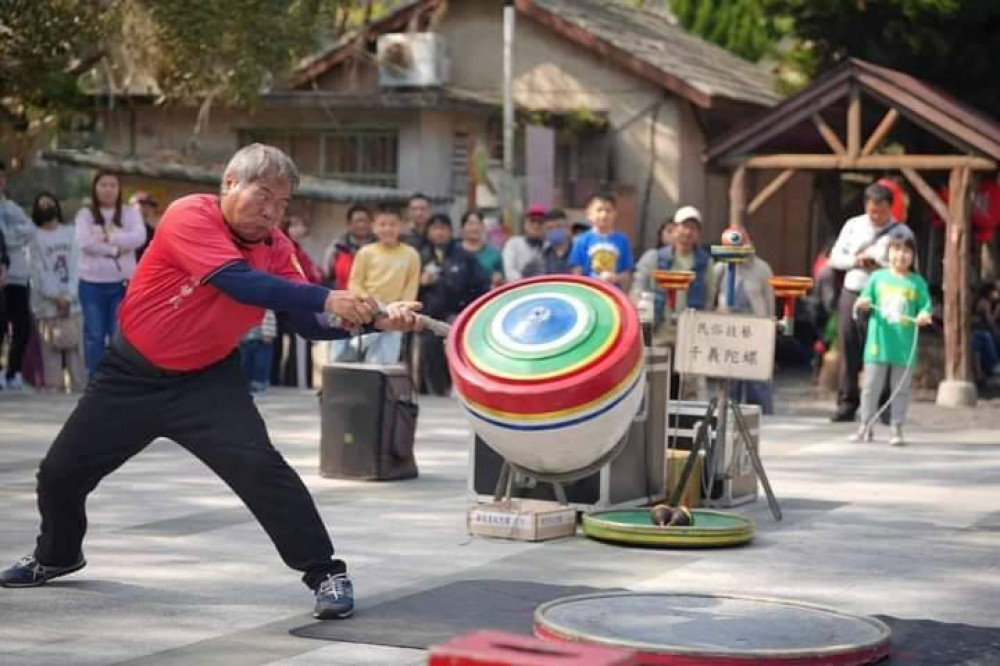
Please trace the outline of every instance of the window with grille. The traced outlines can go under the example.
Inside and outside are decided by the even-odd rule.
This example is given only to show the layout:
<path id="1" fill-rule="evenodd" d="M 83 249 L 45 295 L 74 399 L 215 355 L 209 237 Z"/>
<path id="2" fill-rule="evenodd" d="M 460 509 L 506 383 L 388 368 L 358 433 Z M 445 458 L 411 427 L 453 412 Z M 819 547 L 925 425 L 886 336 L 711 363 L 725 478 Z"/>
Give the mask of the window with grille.
<path id="1" fill-rule="evenodd" d="M 396 187 L 398 180 L 398 132 L 394 130 L 371 129 L 294 131 L 280 130 L 254 130 L 240 132 L 241 145 L 257 142 L 273 145 L 289 154 L 296 163 L 302 173 L 332 178 L 362 184 Z"/>

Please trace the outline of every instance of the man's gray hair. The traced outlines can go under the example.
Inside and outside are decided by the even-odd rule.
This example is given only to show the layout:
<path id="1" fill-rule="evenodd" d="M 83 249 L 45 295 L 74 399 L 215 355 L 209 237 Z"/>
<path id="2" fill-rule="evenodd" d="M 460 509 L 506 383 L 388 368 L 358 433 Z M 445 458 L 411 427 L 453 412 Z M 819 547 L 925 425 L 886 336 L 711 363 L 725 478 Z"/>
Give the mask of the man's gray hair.
<path id="1" fill-rule="evenodd" d="M 298 187 L 300 179 L 298 170 L 292 159 L 278 148 L 258 143 L 253 143 L 242 148 L 235 153 L 227 165 L 223 173 L 222 189 L 225 190 L 225 181 L 230 177 L 238 184 L 248 184 L 261 178 L 280 177 L 288 180 L 293 191 Z"/>

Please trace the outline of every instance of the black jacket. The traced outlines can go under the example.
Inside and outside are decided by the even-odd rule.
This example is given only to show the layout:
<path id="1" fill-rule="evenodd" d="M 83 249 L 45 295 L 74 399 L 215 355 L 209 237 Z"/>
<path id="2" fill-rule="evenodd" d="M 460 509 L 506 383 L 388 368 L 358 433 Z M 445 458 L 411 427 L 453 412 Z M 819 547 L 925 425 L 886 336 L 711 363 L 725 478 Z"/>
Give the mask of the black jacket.
<path id="1" fill-rule="evenodd" d="M 542 256 L 531 261 L 526 265 L 522 272 L 522 277 L 526 278 L 544 275 L 572 274 L 572 270 L 569 261 L 572 245 L 563 256 L 559 256 L 554 246 L 547 243 L 542 252 Z"/>
<path id="2" fill-rule="evenodd" d="M 10 267 L 10 258 L 8 252 L 7 244 L 2 232 L 0 232 L 0 263 L 5 267 Z"/>
<path id="3" fill-rule="evenodd" d="M 422 268 L 432 263 L 437 265 L 440 271 L 437 281 L 431 285 L 421 286 L 418 297 L 423 306 L 423 312 L 433 318 L 445 320 L 457 314 L 475 299 L 489 290 L 490 280 L 474 255 L 465 251 L 458 242 L 453 240 L 445 248 L 443 259 L 439 260 L 432 245 L 426 244 L 420 251 Z"/>

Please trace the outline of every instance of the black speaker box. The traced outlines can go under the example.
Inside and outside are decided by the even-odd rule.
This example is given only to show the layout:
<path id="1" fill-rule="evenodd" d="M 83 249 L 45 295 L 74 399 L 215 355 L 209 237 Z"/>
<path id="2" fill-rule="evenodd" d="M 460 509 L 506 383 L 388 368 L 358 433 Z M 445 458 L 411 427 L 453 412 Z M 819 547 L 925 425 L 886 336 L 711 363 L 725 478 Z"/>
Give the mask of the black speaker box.
<path id="1" fill-rule="evenodd" d="M 418 412 L 411 379 L 405 367 L 400 365 L 378 365 L 355 363 L 333 363 L 323 367 L 320 401 L 321 420 L 320 475 L 329 478 L 364 480 L 396 480 L 417 477 L 418 471 L 413 451 Z"/>

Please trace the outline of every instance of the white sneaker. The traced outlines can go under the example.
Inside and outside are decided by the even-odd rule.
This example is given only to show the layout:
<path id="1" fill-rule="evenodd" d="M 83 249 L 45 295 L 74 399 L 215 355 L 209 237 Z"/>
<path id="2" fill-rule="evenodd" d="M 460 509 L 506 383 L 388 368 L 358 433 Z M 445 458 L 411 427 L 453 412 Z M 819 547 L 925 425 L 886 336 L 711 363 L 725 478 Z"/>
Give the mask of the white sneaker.
<path id="1" fill-rule="evenodd" d="M 905 442 L 902 431 L 901 424 L 893 424 L 891 427 L 891 434 L 889 442 L 890 446 L 904 446 Z"/>
<path id="2" fill-rule="evenodd" d="M 869 442 L 873 441 L 873 427 L 866 428 L 863 424 L 860 429 L 853 435 L 848 440 L 853 443 Z"/>
<path id="3" fill-rule="evenodd" d="M 17 373 L 12 377 L 6 380 L 6 390 L 13 391 L 23 391 L 24 388 L 22 375 L 21 373 Z"/>

